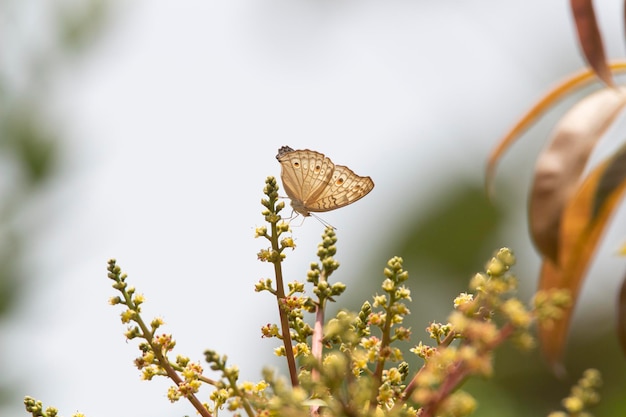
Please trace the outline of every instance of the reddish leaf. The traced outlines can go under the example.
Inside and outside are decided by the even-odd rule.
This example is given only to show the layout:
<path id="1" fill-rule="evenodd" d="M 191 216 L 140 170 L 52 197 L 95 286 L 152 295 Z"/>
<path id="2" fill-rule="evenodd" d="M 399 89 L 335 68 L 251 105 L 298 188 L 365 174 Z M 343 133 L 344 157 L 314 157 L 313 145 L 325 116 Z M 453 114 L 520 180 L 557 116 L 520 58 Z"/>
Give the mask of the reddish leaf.
<path id="1" fill-rule="evenodd" d="M 593 69 L 599 78 L 608 86 L 613 87 L 614 85 L 611 73 L 606 60 L 603 43 L 596 19 L 592 0 L 570 0 L 573 15 L 578 35 L 580 45 L 587 62 Z"/>
<path id="2" fill-rule="evenodd" d="M 626 90 L 617 90 L 605 88 L 583 99 L 564 115 L 555 128 L 548 146 L 539 156 L 535 169 L 535 175 L 529 202 L 529 225 L 533 242 L 543 257 L 550 259 L 556 265 L 563 265 L 558 258 L 560 225 L 563 209 L 575 191 L 589 156 L 595 145 L 620 112 L 626 105 Z"/>
<path id="3" fill-rule="evenodd" d="M 571 319 L 584 278 L 602 235 L 614 211 L 618 207 L 626 188 L 626 145 L 612 157 L 595 168 L 582 184 L 564 210 L 561 222 L 559 254 L 559 265 L 544 259 L 538 290 L 556 288 L 569 290 L 572 298 L 572 305 L 566 310 L 563 318 L 550 327 L 540 326 L 539 337 L 543 354 L 553 366 L 558 365 L 562 356 Z"/>
<path id="4" fill-rule="evenodd" d="M 487 162 L 485 182 L 486 188 L 489 194 L 491 194 L 491 188 L 496 166 L 502 156 L 524 131 L 530 127 L 543 113 L 556 104 L 568 94 L 596 80 L 594 71 L 586 69 L 585 70 L 572 76 L 561 83 L 551 90 L 532 107 L 498 143 L 491 153 Z M 626 71 L 626 61 L 621 61 L 610 64 L 610 68 L 616 72 L 622 72 Z"/>

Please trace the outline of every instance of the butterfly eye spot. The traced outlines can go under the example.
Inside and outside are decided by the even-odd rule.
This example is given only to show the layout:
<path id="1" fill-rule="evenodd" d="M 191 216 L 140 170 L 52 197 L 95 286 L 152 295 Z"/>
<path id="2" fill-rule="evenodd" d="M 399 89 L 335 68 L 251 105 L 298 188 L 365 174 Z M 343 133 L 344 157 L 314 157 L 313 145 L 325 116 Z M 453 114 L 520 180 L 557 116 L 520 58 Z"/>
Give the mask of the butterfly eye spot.
<path id="1" fill-rule="evenodd" d="M 345 180 L 343 177 L 340 177 L 339 179 L 338 177 L 335 183 L 337 186 L 338 184 L 338 186 L 343 184 Z"/>
<path id="2" fill-rule="evenodd" d="M 315 167 L 314 171 L 317 173 L 319 173 L 321 171 L 321 167 L 318 163 Z"/>
<path id="3" fill-rule="evenodd" d="M 299 168 L 300 167 L 300 163 L 299 161 L 295 161 L 294 160 L 293 165 L 295 168 Z"/>

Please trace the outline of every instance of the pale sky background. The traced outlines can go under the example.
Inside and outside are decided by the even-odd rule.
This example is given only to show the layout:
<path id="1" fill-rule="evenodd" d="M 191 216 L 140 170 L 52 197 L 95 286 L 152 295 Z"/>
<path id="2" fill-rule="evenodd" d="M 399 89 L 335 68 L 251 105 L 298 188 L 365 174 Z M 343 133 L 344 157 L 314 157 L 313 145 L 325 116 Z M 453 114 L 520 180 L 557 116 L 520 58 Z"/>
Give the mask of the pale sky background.
<path id="1" fill-rule="evenodd" d="M 61 175 L 37 205 L 43 212 L 31 213 L 46 226 L 29 248 L 31 280 L 12 322 L 1 324 L 3 377 L 15 381 L 19 395 L 3 415 L 23 415 L 22 395 L 30 395 L 58 408 L 65 417 L 79 410 L 91 417 L 192 415 L 196 413 L 185 401 L 172 405 L 166 400 L 167 381 L 142 382 L 131 361 L 138 355 L 135 341 L 125 343 L 118 309 L 106 304 L 113 292 L 105 271 L 107 259 L 115 257 L 133 284 L 147 297 L 143 317 L 162 315 L 178 343 L 176 351 L 202 361 L 206 347 L 229 355 L 231 363 L 239 365 L 243 380 L 259 380 L 262 367 L 271 362 L 276 341 L 260 339 L 260 325 L 276 321 L 273 298 L 252 291 L 257 279 L 271 276 L 271 266 L 259 263 L 255 255 L 267 242 L 253 239 L 254 228 L 262 223 L 260 200 L 266 175 L 280 176 L 275 154 L 281 145 L 318 150 L 377 183 L 372 193 L 354 205 L 322 216 L 338 228 L 340 269 L 335 279 L 355 284 L 363 259 L 393 240 L 405 216 L 417 209 L 416 202 L 428 202 L 447 182 L 447 172 L 481 177 L 488 150 L 533 101 L 565 75 L 584 65 L 575 44 L 567 1 L 532 0 L 296 1 L 292 0 L 162 1 L 114 2 L 104 35 L 83 59 L 77 60 L 54 82 L 54 109 L 61 121 L 66 151 Z M 324 227 L 309 218 L 293 231 L 298 247 L 284 265 L 289 276 L 303 280 Z M 605 1 L 598 10 L 611 57 L 623 57 L 620 1 Z M 521 177 L 528 183 L 533 162 L 509 156 L 499 168 L 502 177 Z M 520 224 L 516 236 L 516 249 L 531 263 L 538 261 Z M 610 233 L 603 251 L 610 257 L 624 235 Z M 539 144 L 515 146 L 514 151 L 525 153 Z M 536 129 L 549 131 L 550 118 Z M 34 13 L 32 30 L 43 17 Z M 621 269 L 610 282 L 616 289 Z"/>

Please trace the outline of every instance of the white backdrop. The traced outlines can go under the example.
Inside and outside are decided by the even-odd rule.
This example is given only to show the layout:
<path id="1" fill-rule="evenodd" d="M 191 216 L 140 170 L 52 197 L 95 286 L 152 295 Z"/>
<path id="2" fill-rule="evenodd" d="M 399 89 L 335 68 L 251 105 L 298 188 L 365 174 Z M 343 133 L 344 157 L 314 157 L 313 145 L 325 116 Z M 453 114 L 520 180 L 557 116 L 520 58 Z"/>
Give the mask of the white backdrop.
<path id="1" fill-rule="evenodd" d="M 145 317 L 162 315 L 178 342 L 177 351 L 201 361 L 204 348 L 217 349 L 242 368 L 242 379 L 259 380 L 261 367 L 271 361 L 274 342 L 260 339 L 260 325 L 276 320 L 270 295 L 253 293 L 253 285 L 259 278 L 271 276 L 271 268 L 256 261 L 256 253 L 266 242 L 253 239 L 254 228 L 262 223 L 260 200 L 266 175 L 280 175 L 275 153 L 280 145 L 318 150 L 377 183 L 372 193 L 354 205 L 322 216 L 338 228 L 340 246 L 338 279 L 349 283 L 363 256 L 392 241 L 403 216 L 416 201 L 427 201 L 446 181 L 446 172 L 481 175 L 488 148 L 543 91 L 583 64 L 575 45 L 567 2 L 525 1 L 356 1 L 294 0 L 142 1 L 114 4 L 108 30 L 89 56 L 65 72 L 55 84 L 55 106 L 64 124 L 66 151 L 62 175 L 40 203 L 47 224 L 43 237 L 28 248 L 32 277 L 15 321 L 2 325 L 5 363 L 19 365 L 2 370 L 6 378 L 15 380 L 18 394 L 6 415 L 21 415 L 23 393 L 57 406 L 66 417 L 78 410 L 92 416 L 170 416 L 196 413 L 184 402 L 171 406 L 165 398 L 167 381 L 142 382 L 131 362 L 138 352 L 135 342 L 124 343 L 118 309 L 106 304 L 113 291 L 106 277 L 106 260 L 114 256 L 146 298 Z M 303 279 L 323 228 L 316 220 L 309 219 L 293 233 L 299 247 L 284 266 L 291 277 Z M 599 14 L 605 25 L 611 56 L 622 56 L 619 2 L 603 2 Z"/>

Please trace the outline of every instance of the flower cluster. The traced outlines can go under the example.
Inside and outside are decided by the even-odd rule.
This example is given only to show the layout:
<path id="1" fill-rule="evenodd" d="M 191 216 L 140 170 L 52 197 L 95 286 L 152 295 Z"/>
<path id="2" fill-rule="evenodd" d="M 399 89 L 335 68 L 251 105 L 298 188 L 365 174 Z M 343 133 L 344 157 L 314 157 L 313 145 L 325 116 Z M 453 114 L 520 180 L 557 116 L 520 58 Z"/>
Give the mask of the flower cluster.
<path id="1" fill-rule="evenodd" d="M 33 417 L 58 417 L 58 410 L 54 407 L 49 407 L 43 408 L 43 403 L 31 397 L 27 396 L 24 400 L 25 407 L 27 412 L 31 413 Z M 71 417 L 85 417 L 85 415 L 81 413 L 74 413 Z"/>
<path id="2" fill-rule="evenodd" d="M 380 291 L 369 301 L 365 301 L 358 312 L 339 310 L 331 319 L 325 320 L 327 303 L 336 302 L 346 289 L 344 284 L 328 280 L 340 265 L 335 258 L 337 238 L 333 227 L 326 227 L 317 251 L 318 262 L 312 262 L 303 282 L 284 279 L 282 269 L 286 249 L 295 247 L 292 238 L 285 235 L 290 229 L 278 213 L 285 205 L 278 201 L 276 181 L 270 177 L 266 182 L 263 216 L 270 225 L 256 228 L 255 236 L 267 239 L 270 245 L 258 253 L 259 260 L 273 264 L 274 279 L 266 278 L 257 281 L 254 291 L 270 293 L 276 300 L 279 321 L 261 326 L 261 337 L 280 341 L 274 353 L 286 359 L 291 384 L 267 368 L 260 382 L 239 381 L 239 367 L 227 364 L 227 357 L 206 349 L 204 356 L 210 370 L 218 375 L 215 379 L 207 377 L 201 364 L 181 355 L 170 358 L 177 343 L 172 336 L 159 330 L 164 324 L 160 317 L 144 322 L 140 310 L 145 298 L 126 282 L 127 277 L 112 259 L 108 265 L 108 275 L 119 294 L 109 300 L 111 305 L 122 305 L 121 322 L 128 327 L 124 334 L 129 339 L 140 339 L 139 348 L 141 354 L 134 362 L 146 381 L 156 376 L 169 378 L 173 383 L 166 395 L 171 402 L 187 399 L 202 417 L 213 417 L 225 408 L 235 415 L 312 417 L 369 416 L 402 417 L 469 416 L 478 404 L 469 394 L 458 388 L 472 376 L 488 377 L 493 374 L 493 353 L 502 343 L 510 339 L 523 348 L 531 348 L 535 342 L 528 330 L 537 319 L 543 324 L 558 320 L 569 303 L 568 295 L 562 291 L 545 291 L 537 294 L 530 309 L 514 296 L 518 281 L 510 271 L 516 258 L 508 248 L 500 249 L 486 264 L 483 272 L 474 275 L 467 290 L 453 299 L 452 310 L 445 323 L 432 322 L 425 330 L 435 345 L 416 342 L 409 350 L 424 361 L 418 370 L 411 370 L 403 352 L 413 333 L 404 323 L 410 312 L 411 292 L 406 286 L 409 276 L 400 257 L 391 258 L 384 269 Z M 567 412 L 555 412 L 550 417 L 583 416 L 585 408 L 597 402 L 600 379 L 596 371 L 588 371 L 562 403 Z M 27 396 L 25 400 L 26 409 L 36 417 L 57 417 L 57 410 L 51 407 L 44 410 L 41 403 Z M 206 404 L 197 398 L 204 384 L 213 387 Z M 309 285 L 312 296 L 306 296 Z"/>
<path id="3" fill-rule="evenodd" d="M 562 403 L 563 407 L 566 411 L 558 411 L 550 413 L 548 417 L 591 417 L 591 415 L 586 409 L 591 406 L 596 405 L 599 401 L 598 388 L 602 387 L 602 379 L 600 373 L 595 369 L 587 369 L 576 385 L 572 389 L 569 396 L 563 399 Z"/>
<path id="4" fill-rule="evenodd" d="M 202 383 L 201 379 L 203 370 L 200 364 L 196 362 L 190 362 L 188 358 L 180 357 L 177 358 L 177 363 L 178 367 L 183 369 L 179 373 L 185 378 L 183 382 L 175 386 L 169 387 L 167 397 L 172 402 L 178 401 L 181 398 L 186 398 L 197 393 Z"/>
<path id="5" fill-rule="evenodd" d="M 432 323 L 426 330 L 437 345 L 432 347 L 420 343 L 411 350 L 425 361 L 424 365 L 416 374 L 408 385 L 404 394 L 421 406 L 421 416 L 432 415 L 438 413 L 462 416 L 472 414 L 476 404 L 467 393 L 460 391 L 453 392 L 469 376 L 490 377 L 493 372 L 493 350 L 510 337 L 529 338 L 528 330 L 533 320 L 533 316 L 518 299 L 509 296 L 517 287 L 517 280 L 509 271 L 515 260 L 513 253 L 505 248 L 498 251 L 485 267 L 485 272 L 476 274 L 471 280 L 469 288 L 471 293 L 465 292 L 456 297 L 453 303 L 454 311 L 448 316 L 448 323 Z"/>

